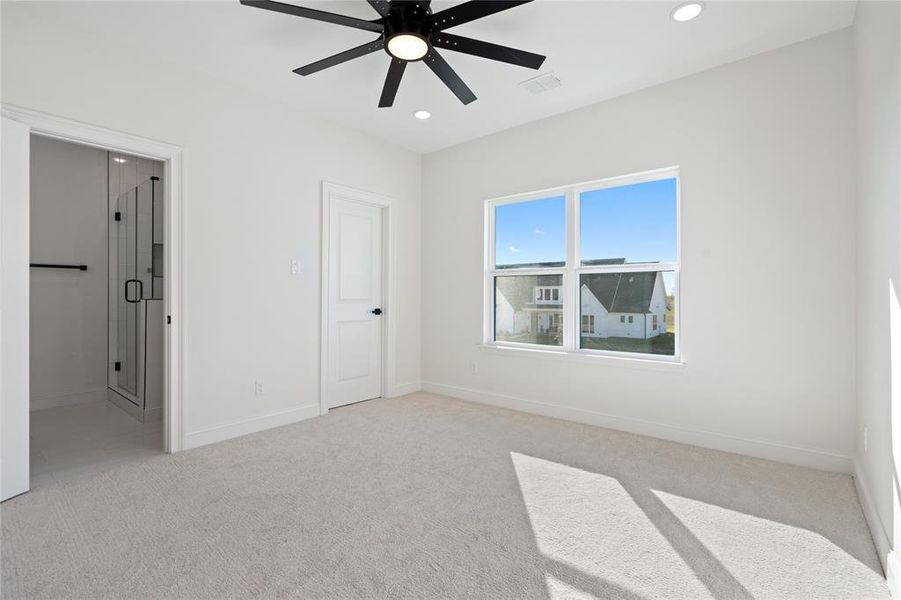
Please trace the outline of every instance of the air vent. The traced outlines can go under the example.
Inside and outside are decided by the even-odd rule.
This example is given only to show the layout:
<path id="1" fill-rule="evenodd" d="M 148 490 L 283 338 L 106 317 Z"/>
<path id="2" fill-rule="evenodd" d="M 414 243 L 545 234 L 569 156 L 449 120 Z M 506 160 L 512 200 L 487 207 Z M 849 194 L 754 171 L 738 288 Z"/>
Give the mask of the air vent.
<path id="1" fill-rule="evenodd" d="M 520 83 L 519 85 L 535 95 L 562 86 L 561 82 L 557 77 L 550 73 L 548 73 L 527 80 Z"/>

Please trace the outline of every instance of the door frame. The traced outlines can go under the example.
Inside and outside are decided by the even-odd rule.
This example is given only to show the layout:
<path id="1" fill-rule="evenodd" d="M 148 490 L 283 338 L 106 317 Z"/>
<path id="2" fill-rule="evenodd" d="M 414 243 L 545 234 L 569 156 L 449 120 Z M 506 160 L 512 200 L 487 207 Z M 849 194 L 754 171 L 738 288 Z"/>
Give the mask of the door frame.
<path id="1" fill-rule="evenodd" d="M 133 155 L 164 162 L 164 208 L 165 212 L 164 251 L 164 271 L 167 275 L 164 282 L 164 293 L 166 312 L 170 320 L 167 329 L 164 366 L 165 376 L 163 411 L 164 451 L 168 453 L 180 452 L 184 447 L 182 390 L 183 386 L 183 329 L 181 325 L 183 297 L 182 287 L 183 233 L 182 147 L 172 144 L 88 124 L 22 107 L 3 103 L 0 107 L 1 116 L 28 125 L 31 134 Z M 28 261 L 20 261 L 19 269 L 28 274 Z M 27 396 L 20 401 L 28 402 Z M 27 321 L 28 315 L 22 317 Z"/>
<path id="2" fill-rule="evenodd" d="M 322 180 L 321 192 L 322 202 L 321 255 L 321 283 L 320 382 L 320 415 L 326 415 L 329 409 L 328 386 L 328 374 L 329 338 L 328 334 L 330 285 L 329 276 L 330 221 L 334 201 L 338 199 L 380 208 L 382 213 L 382 317 L 381 322 L 382 332 L 381 397 L 387 397 L 393 388 L 393 380 L 389 380 L 394 374 L 395 323 L 393 312 L 395 289 L 393 272 L 394 258 L 394 218 L 393 201 L 390 197 Z"/>

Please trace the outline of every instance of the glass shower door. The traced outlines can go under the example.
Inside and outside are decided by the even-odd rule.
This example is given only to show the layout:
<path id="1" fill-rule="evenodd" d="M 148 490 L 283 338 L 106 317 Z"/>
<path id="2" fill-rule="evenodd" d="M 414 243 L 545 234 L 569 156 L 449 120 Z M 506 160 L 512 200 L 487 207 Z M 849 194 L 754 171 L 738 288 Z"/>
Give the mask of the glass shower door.
<path id="1" fill-rule="evenodd" d="M 117 382 L 119 387 L 133 396 L 132 401 L 141 405 L 143 396 L 140 392 L 141 372 L 141 363 L 143 359 L 142 301 L 153 297 L 153 246 L 154 202 L 155 180 L 148 180 L 119 197 L 117 202 L 118 222 L 118 269 L 116 281 L 117 289 L 117 359 L 118 363 Z"/>
<path id="2" fill-rule="evenodd" d="M 136 197 L 135 252 L 136 262 L 135 277 L 138 281 L 139 299 L 145 300 L 154 298 L 154 265 L 153 256 L 154 234 L 154 202 L 155 188 L 159 187 L 153 179 L 149 179 L 136 188 Z"/>
<path id="3" fill-rule="evenodd" d="M 137 353 L 138 295 L 136 251 L 137 247 L 137 187 L 119 196 L 117 205 L 118 243 L 118 270 L 116 283 L 118 292 L 117 339 L 117 383 L 121 389 L 135 396 L 137 395 Z"/>

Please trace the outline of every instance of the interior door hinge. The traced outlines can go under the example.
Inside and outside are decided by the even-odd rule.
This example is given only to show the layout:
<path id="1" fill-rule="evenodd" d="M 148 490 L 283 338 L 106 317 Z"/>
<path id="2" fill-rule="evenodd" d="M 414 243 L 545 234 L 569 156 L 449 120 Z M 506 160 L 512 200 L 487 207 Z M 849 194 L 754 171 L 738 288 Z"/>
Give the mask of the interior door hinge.
<path id="1" fill-rule="evenodd" d="M 117 211 L 116 210 L 114 218 L 116 222 L 117 221 L 121 221 L 121 212 Z"/>
<path id="2" fill-rule="evenodd" d="M 121 371 L 121 362 L 117 361 L 114 364 L 114 370 L 117 371 Z"/>
<path id="3" fill-rule="evenodd" d="M 171 324 L 171 315 L 167 315 L 167 324 Z"/>

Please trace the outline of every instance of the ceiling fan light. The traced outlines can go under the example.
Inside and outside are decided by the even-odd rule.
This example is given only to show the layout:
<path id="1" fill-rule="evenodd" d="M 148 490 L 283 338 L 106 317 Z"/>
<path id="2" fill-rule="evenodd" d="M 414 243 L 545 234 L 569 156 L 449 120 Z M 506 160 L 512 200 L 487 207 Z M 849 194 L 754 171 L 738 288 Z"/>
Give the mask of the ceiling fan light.
<path id="1" fill-rule="evenodd" d="M 413 115 L 416 119 L 423 120 L 429 119 L 431 117 L 431 113 L 429 111 L 423 110 L 418 110 L 413 113 Z"/>
<path id="2" fill-rule="evenodd" d="M 390 54 L 396 58 L 407 61 L 413 61 L 422 59 L 428 52 L 429 47 L 426 41 L 422 37 L 412 34 L 402 33 L 394 36 L 389 39 L 387 43 L 387 49 Z"/>

